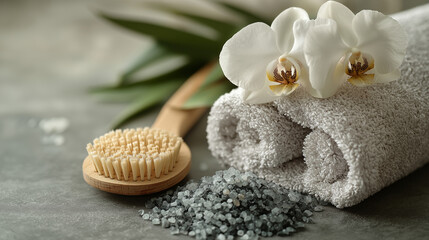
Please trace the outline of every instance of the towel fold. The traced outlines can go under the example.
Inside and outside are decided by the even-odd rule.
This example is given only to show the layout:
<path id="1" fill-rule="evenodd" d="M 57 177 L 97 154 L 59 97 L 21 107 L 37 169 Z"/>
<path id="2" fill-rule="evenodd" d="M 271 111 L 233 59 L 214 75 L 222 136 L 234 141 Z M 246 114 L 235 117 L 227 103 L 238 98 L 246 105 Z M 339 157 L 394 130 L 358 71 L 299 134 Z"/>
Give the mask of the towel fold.
<path id="1" fill-rule="evenodd" d="M 218 99 L 212 108 L 208 119 L 207 136 L 210 150 L 220 163 L 255 172 L 260 176 L 278 183 L 288 188 L 312 194 L 340 208 L 355 205 L 378 191 L 422 166 L 429 161 L 429 4 L 392 16 L 404 26 L 409 36 L 409 43 L 406 57 L 401 67 L 402 79 L 393 83 L 360 88 L 346 83 L 334 97 L 326 99 L 313 98 L 300 89 L 289 96 L 268 104 L 256 105 L 249 105 L 242 102 L 240 89 L 236 89 Z"/>

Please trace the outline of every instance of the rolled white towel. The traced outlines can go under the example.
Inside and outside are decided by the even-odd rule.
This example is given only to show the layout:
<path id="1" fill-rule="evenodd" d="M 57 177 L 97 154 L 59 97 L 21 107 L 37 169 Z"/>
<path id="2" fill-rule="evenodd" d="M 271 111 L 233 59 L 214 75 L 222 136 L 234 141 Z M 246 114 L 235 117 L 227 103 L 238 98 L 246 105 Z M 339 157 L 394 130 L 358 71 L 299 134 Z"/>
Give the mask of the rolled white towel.
<path id="1" fill-rule="evenodd" d="M 245 170 L 250 170 L 256 168 L 275 167 L 302 155 L 303 142 L 305 137 L 311 130 L 305 129 L 291 121 L 285 121 L 285 117 L 279 114 L 275 108 L 271 104 L 257 105 L 248 105 L 243 103 L 241 99 L 240 94 L 236 92 L 241 90 L 236 89 L 220 98 L 212 109 L 209 121 L 208 138 L 210 143 L 216 143 L 208 145 L 212 152 L 223 164 L 235 166 Z"/>
<path id="2" fill-rule="evenodd" d="M 327 99 L 315 99 L 299 89 L 289 96 L 269 104 L 259 105 L 250 105 L 242 103 L 239 89 L 221 97 L 214 105 L 209 116 L 207 128 L 209 147 L 215 157 L 222 163 L 246 170 L 252 170 L 260 176 L 281 184 L 288 188 L 314 194 L 340 208 L 355 205 L 390 184 L 405 176 L 429 161 L 429 13 L 429 4 L 393 16 L 404 26 L 409 36 L 409 43 L 405 60 L 401 67 L 402 77 L 398 82 L 361 88 L 346 83 L 337 94 Z"/>
<path id="3" fill-rule="evenodd" d="M 312 183 L 322 182 L 331 184 L 340 179 L 346 177 L 348 170 L 348 166 L 341 151 L 338 147 L 336 143 L 329 135 L 318 129 L 314 129 L 305 139 L 303 153 L 307 169 L 304 176 L 305 182 Z"/>

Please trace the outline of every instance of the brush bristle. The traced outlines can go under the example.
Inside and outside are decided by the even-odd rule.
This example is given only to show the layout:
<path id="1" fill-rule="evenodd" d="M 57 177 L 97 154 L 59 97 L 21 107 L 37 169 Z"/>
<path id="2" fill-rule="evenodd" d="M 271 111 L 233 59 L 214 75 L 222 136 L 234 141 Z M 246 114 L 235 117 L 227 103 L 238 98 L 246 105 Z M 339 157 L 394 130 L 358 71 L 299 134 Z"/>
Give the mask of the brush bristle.
<path id="1" fill-rule="evenodd" d="M 163 174 L 167 174 L 172 171 L 178 159 L 181 144 L 183 140 L 179 137 L 164 130 L 147 128 L 140 128 L 136 129 L 129 129 L 112 131 L 98 138 L 94 139 L 93 144 L 89 143 L 87 147 L 88 154 L 92 161 L 96 171 L 101 175 L 115 179 L 129 181 L 127 180 L 140 181 L 149 180 L 153 177 L 158 178 Z"/>

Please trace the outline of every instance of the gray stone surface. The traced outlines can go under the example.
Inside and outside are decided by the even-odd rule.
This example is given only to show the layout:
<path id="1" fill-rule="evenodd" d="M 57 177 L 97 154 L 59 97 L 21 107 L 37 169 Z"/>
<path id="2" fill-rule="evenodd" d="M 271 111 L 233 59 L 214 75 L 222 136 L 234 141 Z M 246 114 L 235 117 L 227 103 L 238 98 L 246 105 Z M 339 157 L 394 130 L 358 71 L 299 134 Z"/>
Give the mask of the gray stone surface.
<path id="1" fill-rule="evenodd" d="M 126 106 L 122 104 L 108 104 L 95 101 L 87 92 L 89 87 L 114 81 L 114 77 L 149 43 L 132 34 L 126 34 L 96 18 L 89 8 L 86 1 L 30 1 L 0 1 L 0 222 L 0 239 L 187 239 L 183 236 L 172 236 L 169 231 L 142 220 L 137 211 L 142 208 L 147 197 L 127 197 L 105 193 L 91 187 L 82 180 L 81 165 L 86 155 L 84 146 L 94 138 L 108 131 L 111 120 Z M 313 214 L 316 224 L 308 225 L 306 230 L 294 235 L 293 239 L 426 239 L 429 234 L 429 166 L 425 166 L 402 180 L 383 190 L 357 206 L 341 210 L 329 206 L 323 212 Z M 205 137 L 205 118 L 185 138 L 193 154 L 193 165 L 188 178 L 199 178 L 205 175 L 210 175 L 220 168 L 208 152 Z M 66 141 L 60 146 L 44 143 L 42 139 L 48 135 L 33 124 L 52 117 L 66 117 L 70 122 L 70 126 L 62 135 Z M 156 114 L 156 110 L 127 125 L 133 127 L 150 125 Z"/>

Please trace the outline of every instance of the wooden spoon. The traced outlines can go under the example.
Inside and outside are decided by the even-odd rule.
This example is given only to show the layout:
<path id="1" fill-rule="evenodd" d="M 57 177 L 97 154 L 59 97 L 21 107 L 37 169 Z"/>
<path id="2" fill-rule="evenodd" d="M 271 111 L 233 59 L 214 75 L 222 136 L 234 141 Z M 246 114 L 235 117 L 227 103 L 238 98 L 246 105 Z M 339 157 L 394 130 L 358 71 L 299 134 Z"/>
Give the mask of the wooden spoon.
<path id="1" fill-rule="evenodd" d="M 141 195 L 153 193 L 161 191 L 171 187 L 183 180 L 190 170 L 191 158 L 191 152 L 187 144 L 183 142 L 179 154 L 179 158 L 173 170 L 166 175 L 161 175 L 161 177 L 143 181 L 121 180 L 112 179 L 99 174 L 96 170 L 89 156 L 84 161 L 82 167 L 84 180 L 90 185 L 103 191 L 124 195 Z M 175 93 L 167 102 L 163 107 L 160 112 L 152 127 L 166 130 L 179 136 L 183 137 L 190 129 L 201 117 L 207 109 L 205 107 L 187 110 L 180 108 L 184 103 L 192 94 L 198 90 L 204 80 L 213 68 L 214 64 L 209 64 L 190 77 Z"/>

